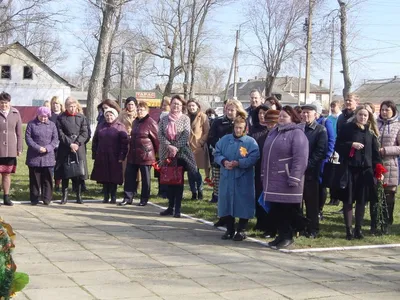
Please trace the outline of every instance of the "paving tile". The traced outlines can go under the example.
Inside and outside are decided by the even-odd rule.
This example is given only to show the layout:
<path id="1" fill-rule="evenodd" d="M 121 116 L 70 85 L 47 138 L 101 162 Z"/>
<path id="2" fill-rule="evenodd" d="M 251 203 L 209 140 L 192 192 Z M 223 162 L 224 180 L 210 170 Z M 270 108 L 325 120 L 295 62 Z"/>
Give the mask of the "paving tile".
<path id="1" fill-rule="evenodd" d="M 356 299 L 369 300 L 383 299 L 388 300 L 396 300 L 400 299 L 400 292 L 396 291 L 387 291 L 389 292 L 370 293 L 353 294 L 353 295 Z"/>
<path id="2" fill-rule="evenodd" d="M 72 242 L 68 240 L 64 242 L 52 242 L 48 240 L 47 242 L 43 243 L 35 243 L 35 246 L 40 252 L 45 253 L 53 252 L 68 251 L 72 251 L 85 250 L 82 246 L 77 243 L 73 242 Z"/>
<path id="3" fill-rule="evenodd" d="M 259 288 L 255 289 L 248 289 L 232 291 L 219 293 L 224 299 L 233 300 L 281 300 L 286 299 L 288 298 L 284 297 L 277 293 L 267 288 Z"/>
<path id="4" fill-rule="evenodd" d="M 350 294 L 350 295 L 362 292 L 364 293 L 368 293 L 383 292 L 387 291 L 384 286 L 375 284 L 365 281 L 357 279 L 354 280 L 338 281 L 333 284 L 325 283 L 320 283 L 335 290 L 341 292 L 345 294 Z"/>
<path id="5" fill-rule="evenodd" d="M 133 297 L 133 296 L 139 299 L 146 296 L 155 296 L 152 292 L 147 289 L 139 284 L 130 282 L 131 283 L 118 283 L 97 285 L 89 286 L 84 287 L 98 299 L 102 299 L 106 300 L 113 299 L 119 299 Z"/>
<path id="6" fill-rule="evenodd" d="M 121 259 L 126 258 L 130 258 L 143 257 L 145 254 L 131 247 L 127 246 L 122 246 L 122 247 L 107 249 L 102 248 L 100 249 L 94 249 L 90 250 L 93 254 L 101 258 L 102 259 L 112 259 L 117 258 Z"/>
<path id="7" fill-rule="evenodd" d="M 224 269 L 219 266 L 217 266 L 209 264 L 206 265 L 202 264 L 203 265 L 186 266 L 176 267 L 170 268 L 174 271 L 184 277 L 189 278 L 195 278 L 214 277 L 223 276 L 230 272 L 228 272 Z"/>
<path id="8" fill-rule="evenodd" d="M 131 268 L 143 269 L 164 267 L 166 265 L 162 263 L 147 256 L 143 255 L 144 256 L 133 257 L 128 259 L 115 257 L 116 258 L 106 258 L 103 260 L 115 268 L 123 270 L 124 269 L 133 269 Z"/>
<path id="9" fill-rule="evenodd" d="M 34 289 L 60 288 L 69 287 L 78 287 L 76 283 L 71 280 L 67 275 L 63 274 L 52 274 L 50 275 L 34 275 L 30 276 L 30 281 L 25 290 Z"/>
<path id="10" fill-rule="evenodd" d="M 13 258 L 17 265 L 22 264 L 30 264 L 45 263 L 49 263 L 49 260 L 42 254 L 38 252 L 28 253 L 17 253 L 13 252 Z M 20 245 L 17 246 L 20 247 Z"/>
<path id="11" fill-rule="evenodd" d="M 156 279 L 152 279 L 140 280 L 140 283 L 145 287 L 153 292 L 158 295 L 162 295 L 163 297 L 167 296 L 178 295 L 187 295 L 194 294 L 207 293 L 211 291 L 209 290 L 190 279 L 178 279 L 180 280 L 172 279 L 161 279 L 163 278 Z"/>
<path id="12" fill-rule="evenodd" d="M 334 299 L 340 299 L 344 294 L 319 284 L 308 282 L 310 283 L 298 284 L 290 284 L 290 288 L 286 283 L 286 285 L 272 286 L 270 289 L 290 299 L 306 299 L 313 298 L 330 297 L 334 297 Z M 286 281 L 289 282 L 291 281 Z"/>
<path id="13" fill-rule="evenodd" d="M 78 287 L 70 287 L 66 288 L 61 288 L 39 289 L 31 289 L 24 292 L 30 300 L 69 300 L 74 299 L 85 300 L 89 300 L 96 299 L 88 293 L 82 289 Z"/>
<path id="14" fill-rule="evenodd" d="M 82 261 L 60 262 L 55 262 L 54 264 L 62 270 L 67 273 L 80 272 L 89 271 L 106 270 L 110 270 L 114 269 L 114 267 L 107 263 L 103 261 L 91 260 L 85 260 L 87 261 Z"/>
<path id="15" fill-rule="evenodd" d="M 215 293 L 202 293 L 200 294 L 185 294 L 181 295 L 165 296 L 162 298 L 165 300 L 175 300 L 181 298 L 179 299 L 192 300 L 205 300 L 203 299 L 212 300 L 221 300 L 226 299 Z"/>
<path id="16" fill-rule="evenodd" d="M 49 252 L 44 254 L 45 257 L 52 262 L 70 262 L 74 261 L 91 260 L 100 260 L 97 256 L 90 252 L 86 250 L 84 251 L 74 251 L 54 252 Z"/>
<path id="17" fill-rule="evenodd" d="M 58 267 L 51 263 L 41 263 L 39 264 L 20 264 L 17 266 L 19 271 L 26 273 L 30 276 L 35 275 L 57 274 L 59 274 L 63 272 Z"/>
<path id="18" fill-rule="evenodd" d="M 280 269 L 265 263 L 256 260 L 252 260 L 252 261 L 237 263 L 219 264 L 220 267 L 229 271 L 230 272 L 234 273 L 251 274 L 261 274 L 268 273 L 276 271 L 279 271 Z"/>
<path id="19" fill-rule="evenodd" d="M 213 277 L 199 278 L 193 279 L 198 283 L 208 289 L 214 292 L 220 292 L 247 289 L 262 288 L 261 285 L 245 277 L 241 276 L 237 274 L 228 274 L 223 276 Z"/>
<path id="20" fill-rule="evenodd" d="M 167 266 L 188 266 L 199 265 L 210 264 L 207 261 L 202 259 L 197 256 L 188 254 L 190 255 L 170 256 L 155 256 L 151 255 L 153 259 L 158 261 L 162 263 Z"/>
<path id="21" fill-rule="evenodd" d="M 227 255 L 225 251 L 225 253 L 221 252 L 222 253 L 215 253 L 203 254 L 199 255 L 199 257 L 213 264 L 219 264 L 238 263 L 248 261 L 253 261 L 254 259 L 242 254 L 236 252 L 232 252 Z"/>
<path id="22" fill-rule="evenodd" d="M 139 269 L 138 268 L 132 269 L 120 270 L 120 272 L 130 278 L 134 281 L 138 281 L 140 282 L 144 281 L 148 279 L 161 278 L 175 279 L 176 280 L 182 279 L 185 277 L 174 271 L 174 268 L 168 268 L 164 266 L 164 267 L 149 268 L 145 268 Z"/>
<path id="23" fill-rule="evenodd" d="M 119 272 L 115 270 L 100 270 L 102 271 L 81 272 L 69 273 L 65 274 L 80 286 L 93 285 L 98 285 L 116 283 L 127 283 L 131 281 L 128 277 Z"/>

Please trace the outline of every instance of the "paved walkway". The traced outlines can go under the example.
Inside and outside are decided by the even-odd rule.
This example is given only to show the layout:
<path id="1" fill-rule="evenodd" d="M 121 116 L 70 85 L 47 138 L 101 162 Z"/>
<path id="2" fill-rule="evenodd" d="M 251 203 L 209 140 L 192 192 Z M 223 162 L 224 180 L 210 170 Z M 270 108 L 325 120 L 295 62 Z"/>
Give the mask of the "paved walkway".
<path id="1" fill-rule="evenodd" d="M 0 215 L 12 224 L 17 233 L 16 247 L 14 255 L 19 270 L 29 274 L 32 282 L 16 299 L 48 300 L 77 299 L 142 299 L 146 300 L 165 299 L 205 299 L 209 300 L 224 299 L 378 299 L 400 299 L 400 249 L 385 249 L 305 254 L 287 254 L 271 250 L 251 242 L 221 241 L 221 232 L 209 226 L 184 218 L 160 217 L 156 207 L 120 207 L 95 203 L 81 205 L 71 204 L 64 206 L 55 204 L 49 207 L 24 205 L 0 208 Z"/>

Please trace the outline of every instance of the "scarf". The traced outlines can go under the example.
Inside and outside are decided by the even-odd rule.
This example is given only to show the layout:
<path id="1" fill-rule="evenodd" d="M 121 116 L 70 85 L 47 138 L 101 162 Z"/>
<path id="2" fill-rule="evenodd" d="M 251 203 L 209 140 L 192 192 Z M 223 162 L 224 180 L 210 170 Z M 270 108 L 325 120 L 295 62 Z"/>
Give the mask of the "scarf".
<path id="1" fill-rule="evenodd" d="M 77 114 L 77 112 L 73 114 L 72 114 L 67 110 L 65 111 L 67 116 L 76 116 Z"/>
<path id="2" fill-rule="evenodd" d="M 194 113 L 189 113 L 189 115 L 191 123 L 192 124 L 197 116 L 199 112 L 199 110 L 198 110 Z"/>
<path id="3" fill-rule="evenodd" d="M 171 140 L 175 140 L 177 135 L 176 122 L 182 115 L 182 112 L 178 113 L 172 113 L 170 112 L 168 116 L 168 122 L 167 126 L 166 131 L 167 138 Z"/>

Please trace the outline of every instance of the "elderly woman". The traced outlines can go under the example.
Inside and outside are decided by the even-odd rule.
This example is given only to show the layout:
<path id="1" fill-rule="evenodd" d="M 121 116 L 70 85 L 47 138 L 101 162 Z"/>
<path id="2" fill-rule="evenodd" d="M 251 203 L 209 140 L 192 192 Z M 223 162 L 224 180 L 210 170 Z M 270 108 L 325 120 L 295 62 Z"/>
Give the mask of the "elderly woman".
<path id="1" fill-rule="evenodd" d="M 109 99 L 104 99 L 97 107 L 98 111 L 97 124 L 98 125 L 105 122 L 105 120 L 104 111 L 109 108 L 113 108 L 114 109 L 119 113 L 120 113 L 121 109 L 117 102 L 113 100 Z"/>
<path id="2" fill-rule="evenodd" d="M 380 113 L 377 119 L 377 124 L 379 129 L 381 145 L 379 151 L 382 157 L 384 166 L 388 171 L 384 179 L 386 199 L 388 210 L 388 224 L 393 225 L 393 214 L 395 203 L 395 197 L 397 189 L 399 173 L 398 172 L 398 166 L 397 159 L 400 155 L 400 123 L 398 120 L 399 116 L 396 105 L 392 100 L 382 101 L 380 108 Z M 376 230 L 376 224 L 371 224 L 371 230 L 372 232 Z"/>
<path id="3" fill-rule="evenodd" d="M 41 199 L 45 205 L 49 205 L 51 203 L 53 190 L 52 177 L 52 170 L 55 165 L 55 157 L 54 150 L 58 144 L 58 137 L 56 125 L 49 120 L 51 113 L 50 109 L 46 107 L 39 107 L 37 110 L 37 114 L 36 118 L 28 123 L 26 128 L 25 139 L 28 147 L 26 160 L 26 164 L 29 168 L 29 178 L 30 200 L 32 205 L 37 205 L 41 195 Z"/>
<path id="4" fill-rule="evenodd" d="M 195 173 L 198 171 L 193 154 L 189 146 L 190 130 L 191 130 L 189 117 L 183 114 L 182 111 L 186 103 L 179 95 L 174 95 L 171 100 L 171 110 L 167 117 L 161 118 L 159 125 L 158 137 L 160 142 L 160 160 L 162 165 L 166 165 L 167 158 L 169 158 L 179 166 L 182 166 L 187 172 Z M 183 195 L 184 184 L 178 185 L 168 185 L 167 188 L 168 208 L 160 213 L 160 215 L 174 215 L 174 217 L 179 218 L 181 211 L 181 203 Z"/>
<path id="5" fill-rule="evenodd" d="M 15 173 L 16 169 L 17 161 L 16 157 L 22 153 L 22 145 L 23 141 L 22 132 L 22 124 L 21 117 L 17 109 L 10 106 L 11 97 L 8 93 L 2 92 L 0 95 L 0 130 L 1 134 L 0 139 L 0 172 L 2 176 L 2 188 L 4 193 L 3 197 L 4 205 L 12 206 L 13 202 L 9 198 L 9 194 L 11 182 L 11 173 Z"/>
<path id="6" fill-rule="evenodd" d="M 241 241 L 246 238 L 244 231 L 249 219 L 254 217 L 255 206 L 254 173 L 254 166 L 259 158 L 259 149 L 256 141 L 252 138 L 246 135 L 246 118 L 238 117 L 234 120 L 234 133 L 224 136 L 217 142 L 214 156 L 215 162 L 221 166 L 221 174 L 219 190 L 218 213 L 219 217 L 224 219 L 227 230 L 221 239 L 233 239 L 235 241 Z M 235 220 L 236 216 L 240 219 L 235 232 Z"/>
<path id="7" fill-rule="evenodd" d="M 125 127 L 118 119 L 118 113 L 114 108 L 109 108 L 104 111 L 105 122 L 98 126 L 95 132 L 92 143 L 92 158 L 95 160 L 93 170 L 91 176 L 91 180 L 97 181 L 99 183 L 103 184 L 103 195 L 104 193 L 103 203 L 108 203 L 111 197 L 110 203 L 115 204 L 116 200 L 117 185 L 121 185 L 123 181 L 122 162 L 124 161 L 128 151 L 128 136 Z"/>
<path id="8" fill-rule="evenodd" d="M 345 165 L 347 169 L 347 176 L 346 187 L 339 193 L 339 198 L 343 203 L 343 212 L 346 229 L 346 239 L 363 239 L 362 226 L 366 203 L 371 199 L 375 198 L 376 194 L 374 179 L 374 171 L 377 164 L 382 162 L 379 150 L 379 143 L 377 137 L 379 134 L 374 116 L 371 111 L 369 105 L 362 105 L 357 107 L 354 113 L 354 118 L 347 122 L 338 133 L 335 147 L 335 151 L 338 152 L 341 164 Z M 353 207 L 355 202 L 355 228 L 354 235 L 352 229 Z"/>
<path id="9" fill-rule="evenodd" d="M 57 125 L 59 140 L 59 147 L 57 153 L 55 172 L 55 179 L 62 179 L 62 199 L 61 204 L 66 204 L 68 199 L 68 193 L 69 177 L 65 174 L 68 173 L 64 169 L 64 163 L 78 159 L 83 164 L 84 170 L 84 174 L 79 176 L 73 177 L 71 179 L 76 187 L 76 199 L 77 203 L 82 204 L 81 189 L 82 180 L 87 179 L 88 175 L 86 158 L 85 143 L 88 138 L 88 128 L 87 121 L 85 116 L 77 112 L 77 100 L 72 97 L 68 97 L 65 102 L 66 111 L 61 114 L 57 119 L 56 125 Z"/>
<path id="10" fill-rule="evenodd" d="M 138 206 L 146 206 L 150 196 L 151 178 L 150 172 L 152 164 L 156 162 L 155 158 L 159 148 L 158 133 L 158 124 L 149 115 L 149 108 L 146 102 L 142 101 L 138 103 L 137 114 L 137 119 L 133 122 L 129 147 L 129 153 L 127 159 L 127 167 L 125 175 L 124 192 L 124 200 L 120 205 L 132 204 L 133 198 L 137 190 L 137 175 L 139 170 L 141 174 L 142 182 L 140 201 Z"/>
<path id="11" fill-rule="evenodd" d="M 301 204 L 303 196 L 304 174 L 307 167 L 308 155 L 308 140 L 304 132 L 304 126 L 301 122 L 301 118 L 293 108 L 289 106 L 284 106 L 280 112 L 278 122 L 278 126 L 271 130 L 266 140 L 263 148 L 262 171 L 263 188 L 264 200 L 271 203 L 271 207 L 269 215 L 274 221 L 277 227 L 278 235 L 273 241 L 268 243 L 269 246 L 275 248 L 285 248 L 289 246 L 293 243 L 293 227 L 299 214 Z"/>
<path id="12" fill-rule="evenodd" d="M 210 165 L 207 141 L 210 125 L 207 115 L 201 111 L 200 104 L 193 99 L 192 99 L 187 102 L 188 114 L 191 123 L 190 146 L 192 151 L 193 151 L 197 166 L 200 169 L 204 169 L 205 171 L 206 178 L 210 178 Z M 192 194 L 192 200 L 197 200 L 195 199 L 203 200 L 203 182 L 202 177 L 199 171 L 196 173 L 189 177 L 189 183 Z"/>

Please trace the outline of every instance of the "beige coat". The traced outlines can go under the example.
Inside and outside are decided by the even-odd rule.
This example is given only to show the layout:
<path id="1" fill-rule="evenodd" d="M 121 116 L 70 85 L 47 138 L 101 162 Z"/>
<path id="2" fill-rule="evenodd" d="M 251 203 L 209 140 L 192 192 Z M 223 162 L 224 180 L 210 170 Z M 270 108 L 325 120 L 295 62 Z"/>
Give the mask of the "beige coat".
<path id="1" fill-rule="evenodd" d="M 191 128 L 190 141 L 189 141 L 192 152 L 193 151 L 196 162 L 199 169 L 205 169 L 210 167 L 209 155 L 208 150 L 208 146 L 206 142 L 207 140 L 210 127 L 209 121 L 207 115 L 202 112 L 199 112 L 194 120 L 191 124 Z"/>
<path id="2" fill-rule="evenodd" d="M 17 152 L 22 152 L 23 139 L 22 132 L 22 123 L 20 114 L 17 109 L 11 107 L 7 118 L 0 112 L 0 157 L 17 157 Z"/>
<path id="3" fill-rule="evenodd" d="M 386 190 L 396 190 L 398 183 L 398 161 L 397 159 L 400 154 L 400 123 L 398 120 L 398 115 L 397 115 L 388 120 L 384 120 L 378 117 L 377 122 L 380 134 L 379 140 L 381 145 L 379 146 L 384 149 L 384 153 L 382 156 L 384 166 L 388 171 L 388 173 L 384 174 L 384 183 L 387 184 Z"/>

